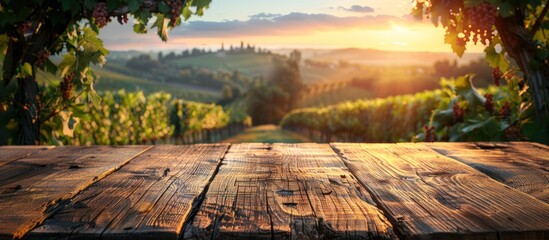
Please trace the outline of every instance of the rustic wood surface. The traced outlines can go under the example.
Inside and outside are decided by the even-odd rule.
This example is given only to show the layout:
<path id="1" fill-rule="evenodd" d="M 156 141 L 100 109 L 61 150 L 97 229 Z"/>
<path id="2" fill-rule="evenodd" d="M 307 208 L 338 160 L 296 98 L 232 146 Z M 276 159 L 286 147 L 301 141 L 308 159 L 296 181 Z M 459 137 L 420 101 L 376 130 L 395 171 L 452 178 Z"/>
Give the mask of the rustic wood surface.
<path id="1" fill-rule="evenodd" d="M 460 161 L 509 186 L 529 194 L 549 204 L 549 148 L 544 145 L 518 142 L 516 143 L 435 143 L 427 145 L 429 147 L 443 155 Z"/>
<path id="2" fill-rule="evenodd" d="M 75 194 L 112 172 L 149 147 L 145 146 L 104 147 L 59 147 L 46 151 L 42 151 L 0 166 L 0 237 L 20 237 L 41 222 L 51 214 L 56 205 L 61 204 L 65 200 L 72 198 Z"/>
<path id="3" fill-rule="evenodd" d="M 2 153 L 0 156 L 0 166 L 9 163 L 18 159 L 23 158 L 32 154 L 35 153 L 54 148 L 51 146 L 0 146 L 0 152 Z"/>
<path id="4" fill-rule="evenodd" d="M 549 204 L 549 147 L 539 144 L 515 142 L 517 143 L 435 143 L 426 145 L 441 154 L 460 161 L 507 185 L 529 194 Z"/>
<path id="5" fill-rule="evenodd" d="M 340 154 L 353 173 L 369 190 L 394 225 L 398 225 L 399 233 L 402 237 L 440 239 L 466 238 L 485 239 L 547 239 L 549 227 L 549 205 L 531 196 L 502 184 L 466 165 L 441 155 L 422 144 L 349 144 L 337 143 L 332 145 Z"/>
<path id="6" fill-rule="evenodd" d="M 532 143 L 504 143 L 332 144 L 215 144 L 172 146 L 74 147 L 30 147 L 0 146 L 0 239 L 20 238 L 33 239 L 207 239 L 471 239 L 549 239 L 548 169 L 549 147 Z"/>
<path id="7" fill-rule="evenodd" d="M 307 237 L 313 239 L 340 238 L 352 238 L 363 239 L 367 238 L 384 239 L 395 238 L 388 221 L 379 209 L 373 205 L 373 200 L 347 169 L 341 160 L 327 144 L 247 144 L 245 145 L 233 145 L 225 157 L 222 165 L 210 188 L 196 216 L 187 228 L 185 239 L 241 239 L 251 236 L 265 238 L 303 239 Z"/>
<path id="8" fill-rule="evenodd" d="M 202 193 L 220 162 L 227 149 L 228 143 L 218 145 L 168 146 L 156 146 L 134 159 L 123 168 L 90 187 L 77 196 L 54 216 L 45 221 L 43 225 L 31 232 L 26 237 L 40 239 L 49 238 L 87 238 L 118 239 L 125 236 L 130 238 L 139 239 L 149 238 L 154 239 L 162 238 L 176 239 L 183 224 L 198 196 Z"/>

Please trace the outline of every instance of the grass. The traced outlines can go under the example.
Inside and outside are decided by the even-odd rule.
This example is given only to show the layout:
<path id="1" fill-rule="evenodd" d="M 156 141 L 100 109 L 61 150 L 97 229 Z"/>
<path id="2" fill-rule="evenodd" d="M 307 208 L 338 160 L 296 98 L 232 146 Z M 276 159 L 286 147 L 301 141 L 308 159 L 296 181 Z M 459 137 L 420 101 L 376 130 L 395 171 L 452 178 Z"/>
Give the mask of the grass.
<path id="1" fill-rule="evenodd" d="M 294 143 L 311 142 L 310 140 L 297 134 L 282 129 L 278 126 L 274 125 L 260 125 L 262 126 L 253 127 L 246 130 L 242 133 L 231 138 L 225 140 L 222 142 L 229 143 L 243 143 L 248 142 L 271 143 Z"/>

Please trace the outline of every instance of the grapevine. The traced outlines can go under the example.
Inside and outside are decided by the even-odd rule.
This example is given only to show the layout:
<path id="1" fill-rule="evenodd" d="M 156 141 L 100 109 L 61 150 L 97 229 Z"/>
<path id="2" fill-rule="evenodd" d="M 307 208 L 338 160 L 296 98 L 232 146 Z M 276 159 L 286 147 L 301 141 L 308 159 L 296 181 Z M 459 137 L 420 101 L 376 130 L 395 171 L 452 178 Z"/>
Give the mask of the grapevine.
<path id="1" fill-rule="evenodd" d="M 70 72 L 63 77 L 63 81 L 60 84 L 60 90 L 62 94 L 62 98 L 65 100 L 69 100 L 71 96 L 72 84 L 72 79 L 74 75 L 74 73 L 72 72 Z"/>
<path id="2" fill-rule="evenodd" d="M 121 24 L 127 24 L 129 19 L 128 18 L 128 14 L 125 14 L 117 16 L 117 21 Z"/>
<path id="3" fill-rule="evenodd" d="M 99 2 L 95 7 L 93 10 L 92 15 L 95 20 L 96 25 L 97 24 L 99 28 L 101 28 L 107 25 L 108 22 L 110 22 L 110 17 L 108 13 L 106 3 L 102 2 Z"/>
<path id="4" fill-rule="evenodd" d="M 517 126 L 509 126 L 505 131 L 505 136 L 508 141 L 517 141 L 521 139 L 522 137 L 520 130 L 521 129 Z"/>
<path id="5" fill-rule="evenodd" d="M 502 74 L 499 68 L 500 67 L 497 67 L 492 69 L 492 77 L 494 81 L 494 83 L 497 87 L 498 86 L 500 85 L 500 81 L 502 77 Z"/>
<path id="6" fill-rule="evenodd" d="M 476 45 L 479 41 L 483 44 L 488 45 L 491 40 L 493 36 L 492 30 L 492 26 L 494 25 L 497 13 L 497 7 L 487 3 L 483 3 L 466 9 L 465 13 L 465 17 L 469 20 L 468 24 L 466 23 L 467 28 L 463 31 L 467 39 L 472 40 Z"/>
<path id="7" fill-rule="evenodd" d="M 484 104 L 485 109 L 488 113 L 492 114 L 494 110 L 494 98 L 493 94 L 488 93 L 483 96 L 487 99 L 486 100 Z"/>
<path id="8" fill-rule="evenodd" d="M 506 101 L 503 106 L 499 109 L 499 116 L 502 118 L 506 118 L 510 116 L 511 112 L 510 105 L 509 101 Z"/>
<path id="9" fill-rule="evenodd" d="M 169 26 L 173 28 L 176 24 L 182 11 L 182 1 L 178 0 L 169 0 L 167 3 L 167 4 L 170 8 L 170 19 Z"/>
<path id="10" fill-rule="evenodd" d="M 463 108 L 461 108 L 459 104 L 457 103 L 458 102 L 454 103 L 452 108 L 453 110 L 453 118 L 454 122 L 463 122 L 464 118 L 464 112 Z"/>
<path id="11" fill-rule="evenodd" d="M 20 23 L 18 26 L 18 32 L 22 33 L 20 34 L 24 34 L 26 33 L 30 30 L 31 30 L 33 25 L 32 22 L 28 21 L 27 21 Z"/>
<path id="12" fill-rule="evenodd" d="M 423 128 L 425 137 L 425 141 L 428 142 L 435 142 L 437 140 L 437 136 L 436 135 L 434 126 L 429 126 L 425 125 Z"/>
<path id="13" fill-rule="evenodd" d="M 50 57 L 51 53 L 47 50 L 40 50 L 37 55 L 37 59 L 35 63 L 38 68 L 43 68 L 44 65 L 47 59 Z"/>

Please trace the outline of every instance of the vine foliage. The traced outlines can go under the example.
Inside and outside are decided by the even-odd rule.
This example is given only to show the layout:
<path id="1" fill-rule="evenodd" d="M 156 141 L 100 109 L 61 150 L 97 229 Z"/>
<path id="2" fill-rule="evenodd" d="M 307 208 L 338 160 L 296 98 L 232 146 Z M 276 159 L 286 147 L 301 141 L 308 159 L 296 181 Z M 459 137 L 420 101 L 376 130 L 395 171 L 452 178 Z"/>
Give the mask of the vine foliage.
<path id="1" fill-rule="evenodd" d="M 549 5 L 546 0 L 416 0 L 412 13 L 417 19 L 429 18 L 435 26 L 441 26 L 446 30 L 445 43 L 450 44 L 454 52 L 460 56 L 466 51 L 467 43 L 481 44 L 485 46 L 486 59 L 492 67 L 502 71 L 504 75 L 510 72 L 514 74 L 518 68 L 525 81 L 532 98 L 522 98 L 523 102 L 532 101 L 536 114 L 536 121 L 541 124 L 544 132 L 549 135 L 549 128 L 546 123 L 549 115 L 549 25 L 548 18 Z"/>
<path id="2" fill-rule="evenodd" d="M 150 29 L 155 29 L 159 37 L 166 42 L 168 38 L 168 31 L 194 15 L 202 15 L 211 0 L 34 0 L 21 1 L 8 0 L 0 2 L 0 46 L 2 65 L 2 81 L 5 86 L 12 85 L 16 89 L 12 95 L 0 99 L 0 111 L 14 113 L 17 124 L 18 144 L 39 144 L 40 125 L 55 117 L 68 116 L 75 103 L 77 98 L 83 98 L 88 102 L 99 104 L 99 98 L 92 87 L 96 77 L 90 65 L 101 65 L 105 63 L 105 57 L 108 53 L 98 35 L 101 29 L 114 19 L 121 24 L 127 24 L 131 16 L 135 21 L 133 28 L 136 33 L 145 33 Z M 56 74 L 62 79 L 59 84 L 57 93 L 44 99 L 41 98 L 40 89 L 36 81 L 36 74 L 41 71 Z M 51 56 L 64 54 L 62 62 L 57 63 L 50 60 Z"/>

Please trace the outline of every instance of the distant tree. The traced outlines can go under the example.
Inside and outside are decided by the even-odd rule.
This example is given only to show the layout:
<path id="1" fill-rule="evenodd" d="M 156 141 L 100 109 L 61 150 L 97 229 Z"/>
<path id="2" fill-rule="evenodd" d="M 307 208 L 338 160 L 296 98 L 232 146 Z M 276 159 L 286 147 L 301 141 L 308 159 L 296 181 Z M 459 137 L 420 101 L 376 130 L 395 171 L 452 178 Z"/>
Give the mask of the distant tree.
<path id="1" fill-rule="evenodd" d="M 0 101 L 0 111 L 16 112 L 10 118 L 17 119 L 18 131 L 16 144 L 38 144 L 40 140 L 40 125 L 63 111 L 68 110 L 79 96 L 87 96 L 99 104 L 93 90 L 94 76 L 90 64 L 103 64 L 108 51 L 103 47 L 103 43 L 98 37 L 99 29 L 107 25 L 113 17 L 121 24 L 128 23 L 128 15 L 132 15 L 136 22 L 133 29 L 139 33 L 145 33 L 150 20 L 153 20 L 152 28 L 157 28 L 157 34 L 166 42 L 168 30 L 180 24 L 180 14 L 185 20 L 194 15 L 201 15 L 211 0 L 195 0 L 191 1 L 177 0 L 112 0 L 106 1 L 88 0 L 84 1 L 66 0 L 50 0 L 46 1 L 25 0 L 21 1 L 0 1 L 0 55 L 3 61 L 3 81 L 6 86 L 15 78 L 16 93 L 8 99 Z M 62 79 L 57 96 L 49 96 L 48 105 L 40 99 L 40 90 L 36 81 L 37 70 L 43 70 L 55 74 L 59 71 Z M 63 60 L 59 63 L 51 62 L 50 56 L 65 53 Z M 78 92 L 73 94 L 73 85 Z"/>
<path id="2" fill-rule="evenodd" d="M 185 57 L 189 57 L 190 55 L 190 54 L 189 50 L 185 50 L 182 52 L 182 56 Z"/>
<path id="3" fill-rule="evenodd" d="M 150 55 L 145 54 L 141 54 L 141 55 L 132 58 L 126 62 L 126 66 L 130 67 L 130 68 L 141 71 L 151 71 L 151 70 L 160 66 L 160 62 L 158 60 L 152 59 Z"/>
<path id="4" fill-rule="evenodd" d="M 165 56 L 162 58 L 166 61 L 170 61 L 176 59 L 177 57 L 175 53 L 175 52 L 172 51 L 170 52 Z"/>
<path id="5" fill-rule="evenodd" d="M 248 93 L 248 114 L 252 117 L 254 124 L 278 123 L 286 113 L 295 108 L 300 93 L 304 86 L 300 74 L 298 62 L 301 58 L 301 53 L 298 51 L 293 51 L 289 58 L 280 59 L 275 58 L 274 69 L 267 81 L 255 80 Z"/>
<path id="6" fill-rule="evenodd" d="M 439 60 L 434 63 L 433 66 L 435 72 L 435 76 L 440 77 L 451 77 L 455 76 L 456 73 L 458 68 L 457 63 L 458 62 L 454 60 L 452 64 L 448 59 L 443 59 L 445 60 Z"/>
<path id="7" fill-rule="evenodd" d="M 164 58 L 163 56 L 163 52 L 161 51 L 159 51 L 158 56 L 159 57 L 157 57 L 159 62 L 163 62 Z"/>

